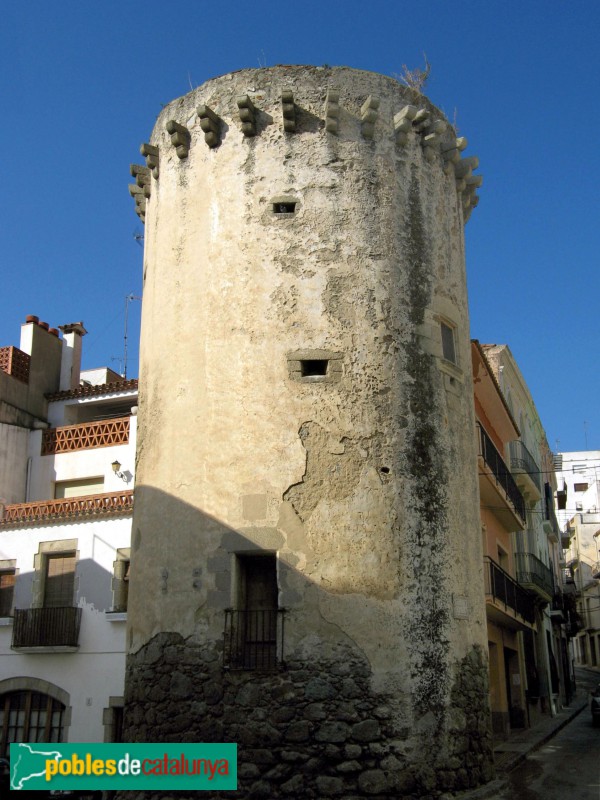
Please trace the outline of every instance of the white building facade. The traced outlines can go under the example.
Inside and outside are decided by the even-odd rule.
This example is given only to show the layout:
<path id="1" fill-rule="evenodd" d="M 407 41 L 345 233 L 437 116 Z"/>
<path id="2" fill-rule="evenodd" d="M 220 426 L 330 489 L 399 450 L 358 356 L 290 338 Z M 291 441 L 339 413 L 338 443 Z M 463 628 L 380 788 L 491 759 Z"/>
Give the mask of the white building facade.
<path id="1" fill-rule="evenodd" d="M 577 616 L 573 624 L 574 646 L 574 656 L 576 663 L 592 667 L 600 667 L 600 450 L 566 452 L 557 454 L 556 463 L 559 485 L 564 499 L 557 513 L 567 548 L 565 552 L 565 578 L 568 586 L 575 598 Z"/>
<path id="2" fill-rule="evenodd" d="M 62 326 L 63 335 L 31 316 L 22 328 L 20 347 L 0 347 L 0 755 L 6 754 L 12 741 L 114 741 L 120 738 L 123 700 L 125 635 L 136 441 L 137 381 L 127 381 L 108 369 L 80 372 L 83 324 Z"/>

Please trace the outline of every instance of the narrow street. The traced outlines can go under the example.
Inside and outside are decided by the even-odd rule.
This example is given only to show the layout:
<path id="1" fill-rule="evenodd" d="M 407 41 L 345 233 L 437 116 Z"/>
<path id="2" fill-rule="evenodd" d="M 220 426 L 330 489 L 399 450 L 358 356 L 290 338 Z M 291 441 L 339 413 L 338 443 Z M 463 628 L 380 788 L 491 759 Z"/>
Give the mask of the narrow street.
<path id="1" fill-rule="evenodd" d="M 497 800 L 600 800 L 600 727 L 593 727 L 588 706 L 542 747 L 529 755 L 524 762 L 507 775 L 509 786 Z M 600 674 L 582 670 L 578 673 L 578 691 L 587 691 L 600 682 Z"/>

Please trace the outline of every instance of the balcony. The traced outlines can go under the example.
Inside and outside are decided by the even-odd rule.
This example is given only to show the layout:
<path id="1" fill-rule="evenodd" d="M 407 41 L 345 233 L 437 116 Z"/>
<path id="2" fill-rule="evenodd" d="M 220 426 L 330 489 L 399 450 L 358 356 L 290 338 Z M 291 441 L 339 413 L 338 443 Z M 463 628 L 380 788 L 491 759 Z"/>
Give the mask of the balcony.
<path id="1" fill-rule="evenodd" d="M 480 492 L 482 504 L 488 507 L 500 520 L 506 529 L 511 531 L 524 529 L 526 516 L 524 499 L 509 469 L 489 436 L 481 425 L 477 423 L 480 466 Z"/>
<path id="2" fill-rule="evenodd" d="M 283 665 L 284 618 L 284 609 L 264 610 L 235 610 L 227 609 L 225 613 L 224 652 L 224 668 L 234 670 L 273 671 Z"/>
<path id="3" fill-rule="evenodd" d="M 484 579 L 486 599 L 486 613 L 489 618 L 508 626 L 517 629 L 527 627 L 533 627 L 535 620 L 535 612 L 534 603 L 530 595 L 507 573 L 488 557 L 484 557 Z"/>
<path id="4" fill-rule="evenodd" d="M 552 493 L 549 484 L 545 483 L 545 495 L 543 505 L 543 528 L 550 541 L 557 544 L 561 535 L 557 518 L 555 514 Z"/>
<path id="5" fill-rule="evenodd" d="M 553 575 L 551 569 L 532 553 L 515 552 L 516 574 L 517 580 L 525 589 L 534 594 L 540 599 L 546 602 L 551 602 L 555 592 Z"/>
<path id="6" fill-rule="evenodd" d="M 552 624 L 561 624 L 567 621 L 567 617 L 563 593 L 559 591 L 554 594 L 550 608 L 550 613 Z"/>
<path id="7" fill-rule="evenodd" d="M 13 346 L 0 347 L 0 370 L 20 381 L 25 384 L 29 384 L 30 360 L 30 355 Z"/>
<path id="8" fill-rule="evenodd" d="M 564 530 L 560 534 L 560 539 L 561 547 L 565 550 L 569 548 L 571 539 L 575 532 L 575 528 L 571 526 L 571 523 L 567 523 Z"/>
<path id="9" fill-rule="evenodd" d="M 129 439 L 130 418 L 128 416 L 113 419 L 47 429 L 42 432 L 41 456 L 81 450 L 127 444 Z"/>
<path id="10" fill-rule="evenodd" d="M 56 652 L 71 652 L 77 650 L 79 646 L 79 637 L 82 609 L 78 607 L 52 607 L 48 608 L 15 609 L 14 616 L 12 647 L 15 650 L 34 652 L 42 650 Z"/>
<path id="11" fill-rule="evenodd" d="M 61 499 L 6 505 L 3 514 L 0 513 L 0 528 L 7 526 L 43 524 L 53 521 L 68 520 L 74 518 L 101 515 L 124 515 L 131 513 L 133 505 L 133 490 L 124 490 L 116 493 L 105 493 Z"/>
<path id="12" fill-rule="evenodd" d="M 509 443 L 509 450 L 511 469 L 521 492 L 531 500 L 536 501 L 542 497 L 541 471 L 539 466 L 525 445 L 521 440 L 514 440 Z"/>

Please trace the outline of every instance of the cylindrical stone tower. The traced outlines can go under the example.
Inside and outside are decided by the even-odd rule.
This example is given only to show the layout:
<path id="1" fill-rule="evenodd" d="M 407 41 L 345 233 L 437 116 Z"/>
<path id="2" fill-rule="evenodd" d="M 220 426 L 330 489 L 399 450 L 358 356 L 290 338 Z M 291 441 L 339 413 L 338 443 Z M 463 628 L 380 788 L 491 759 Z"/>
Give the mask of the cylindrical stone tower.
<path id="1" fill-rule="evenodd" d="M 130 741 L 218 741 L 239 743 L 239 797 L 424 797 L 477 784 L 491 778 L 485 621 L 463 229 L 481 179 L 472 175 L 478 159 L 461 157 L 465 143 L 426 98 L 385 76 L 346 68 L 276 67 L 227 74 L 166 105 L 143 152 L 148 167 L 133 167 L 137 210 L 146 222 L 139 424 L 128 639 L 126 734 Z"/>

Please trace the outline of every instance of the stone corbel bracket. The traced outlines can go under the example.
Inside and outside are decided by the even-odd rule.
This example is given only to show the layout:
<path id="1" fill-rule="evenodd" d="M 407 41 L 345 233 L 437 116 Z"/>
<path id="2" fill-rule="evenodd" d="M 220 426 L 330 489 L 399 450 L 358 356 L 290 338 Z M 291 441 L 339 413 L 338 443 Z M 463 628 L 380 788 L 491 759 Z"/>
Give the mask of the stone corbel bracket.
<path id="1" fill-rule="evenodd" d="M 435 120 L 427 123 L 422 129 L 422 137 L 421 142 L 425 158 L 431 163 L 435 162 L 438 158 L 440 152 L 442 136 L 446 132 L 448 125 L 444 120 Z"/>
<path id="2" fill-rule="evenodd" d="M 282 110 L 284 130 L 289 133 L 293 133 L 296 132 L 296 111 L 292 90 L 283 90 L 281 98 L 282 102 Z"/>
<path id="3" fill-rule="evenodd" d="M 207 105 L 200 105 L 197 109 L 197 114 L 200 120 L 200 126 L 203 131 L 206 144 L 211 148 L 215 148 L 220 144 L 221 138 L 221 133 L 222 121 L 218 115 Z"/>
<path id="4" fill-rule="evenodd" d="M 145 222 L 146 203 L 147 198 L 145 197 L 143 189 L 136 184 L 129 184 L 128 189 L 131 196 L 135 202 L 135 212 L 141 220 L 143 222 Z M 138 165 L 131 165 L 133 167 Z"/>
<path id="5" fill-rule="evenodd" d="M 419 108 L 416 113 L 413 119 L 413 129 L 417 132 L 421 133 L 431 124 L 430 119 L 430 111 L 423 108 Z"/>
<path id="6" fill-rule="evenodd" d="M 466 180 L 472 177 L 473 170 L 479 166 L 479 159 L 475 156 L 462 158 L 454 164 L 454 171 L 456 182 L 457 190 L 462 193 L 466 190 L 467 185 Z"/>
<path id="7" fill-rule="evenodd" d="M 377 121 L 380 102 L 379 98 L 374 98 L 373 96 L 369 96 L 361 108 L 361 131 L 364 138 L 368 139 L 372 139 L 374 135 L 375 122 Z"/>
<path id="8" fill-rule="evenodd" d="M 479 175 L 473 175 L 473 170 L 477 169 L 479 165 L 479 159 L 475 156 L 460 158 L 452 164 L 456 183 L 456 187 L 461 199 L 465 223 L 470 216 L 472 209 L 477 206 L 479 199 L 475 191 L 483 184 L 483 176 Z"/>
<path id="9" fill-rule="evenodd" d="M 151 170 L 152 174 L 155 179 L 159 179 L 159 147 L 144 143 L 143 143 L 140 148 L 140 152 L 145 158 L 147 167 Z"/>
<path id="10" fill-rule="evenodd" d="M 476 189 L 481 187 L 483 180 L 483 175 L 473 175 L 466 179 L 466 188 L 462 195 L 462 203 L 465 222 L 468 220 L 472 211 L 479 203 L 479 197 L 476 193 Z"/>
<path id="11" fill-rule="evenodd" d="M 150 169 L 141 165 L 135 164 L 130 164 L 130 175 L 135 178 L 136 184 L 142 191 L 145 198 L 150 198 L 151 194 L 151 178 Z"/>
<path id="12" fill-rule="evenodd" d="M 240 120 L 242 124 L 241 129 L 245 137 L 252 137 L 256 135 L 256 110 L 249 96 L 246 95 L 236 97 L 236 102 L 238 107 Z"/>
<path id="13" fill-rule="evenodd" d="M 339 126 L 339 115 L 340 111 L 339 102 L 339 90 L 332 88 L 327 91 L 325 106 L 325 127 L 327 132 L 337 134 Z"/>
<path id="14" fill-rule="evenodd" d="M 405 105 L 394 117 L 394 126 L 396 142 L 397 145 L 403 147 L 408 143 L 408 134 L 412 129 L 412 123 L 417 113 L 417 108 L 412 105 Z"/>
<path id="15" fill-rule="evenodd" d="M 170 135 L 171 143 L 176 149 L 177 156 L 182 160 L 188 158 L 191 141 L 191 136 L 188 128 L 180 124 L 173 120 L 171 120 L 166 123 L 166 130 Z"/>
<path id="16" fill-rule="evenodd" d="M 459 137 L 454 140 L 454 145 L 441 151 L 444 164 L 444 171 L 449 175 L 454 175 L 454 165 L 460 161 L 461 157 L 461 153 L 467 146 L 467 139 L 464 137 Z"/>
<path id="17" fill-rule="evenodd" d="M 130 173 L 137 183 L 128 185 L 129 192 L 135 202 L 135 211 L 142 222 L 145 222 L 146 206 L 147 199 L 151 196 L 151 176 L 150 169 L 142 165 L 134 164 L 130 164 Z"/>

